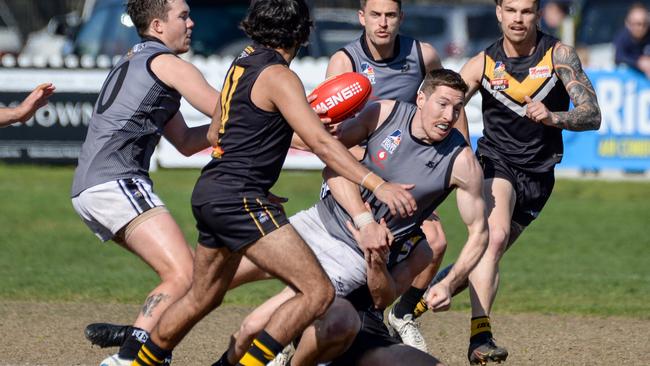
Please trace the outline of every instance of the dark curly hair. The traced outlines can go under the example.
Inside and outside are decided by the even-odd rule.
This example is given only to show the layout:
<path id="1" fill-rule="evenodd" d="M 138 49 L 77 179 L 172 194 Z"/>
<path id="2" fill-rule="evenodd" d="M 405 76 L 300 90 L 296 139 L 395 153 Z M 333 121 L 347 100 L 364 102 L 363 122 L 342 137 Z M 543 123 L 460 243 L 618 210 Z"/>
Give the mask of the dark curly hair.
<path id="1" fill-rule="evenodd" d="M 456 90 L 460 91 L 464 94 L 468 92 L 468 87 L 458 72 L 448 69 L 435 69 L 426 74 L 426 75 L 419 90 L 424 93 L 428 97 L 433 93 L 438 86 L 446 86 Z"/>
<path id="2" fill-rule="evenodd" d="M 156 18 L 166 21 L 167 19 L 167 14 L 169 10 L 169 5 L 170 0 L 129 0 L 126 4 L 126 13 L 129 15 L 135 26 L 139 35 L 143 37 L 147 31 L 151 22 Z"/>
<path id="3" fill-rule="evenodd" d="M 254 0 L 249 8 L 246 16 L 240 26 L 251 39 L 267 47 L 289 49 L 295 46 L 301 45 L 307 42 L 313 23 L 310 17 L 309 9 L 304 0 Z"/>

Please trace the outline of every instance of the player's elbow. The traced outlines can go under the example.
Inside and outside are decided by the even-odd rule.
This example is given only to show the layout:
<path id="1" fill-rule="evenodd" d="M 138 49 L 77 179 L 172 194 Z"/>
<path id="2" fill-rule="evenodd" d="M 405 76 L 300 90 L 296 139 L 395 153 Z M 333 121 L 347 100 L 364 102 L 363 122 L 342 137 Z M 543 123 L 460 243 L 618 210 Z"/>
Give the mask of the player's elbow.
<path id="1" fill-rule="evenodd" d="M 323 162 L 327 163 L 333 159 L 334 154 L 333 149 L 327 141 L 320 139 L 315 140 L 317 141 L 312 142 L 309 146 L 310 150 L 320 158 Z"/>

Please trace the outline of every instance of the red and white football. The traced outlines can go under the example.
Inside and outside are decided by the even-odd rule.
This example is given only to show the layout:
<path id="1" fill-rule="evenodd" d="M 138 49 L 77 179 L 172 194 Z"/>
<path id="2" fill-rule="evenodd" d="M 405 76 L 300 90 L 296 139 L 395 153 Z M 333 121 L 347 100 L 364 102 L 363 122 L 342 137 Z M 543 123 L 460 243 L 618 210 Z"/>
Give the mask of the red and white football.
<path id="1" fill-rule="evenodd" d="M 354 72 L 348 72 L 329 78 L 320 84 L 310 93 L 318 97 L 309 104 L 315 109 L 320 106 L 328 112 L 319 116 L 323 117 L 327 117 L 331 119 L 331 123 L 337 123 L 350 117 L 362 109 L 370 96 L 372 92 L 372 87 L 368 78 L 361 74 Z"/>

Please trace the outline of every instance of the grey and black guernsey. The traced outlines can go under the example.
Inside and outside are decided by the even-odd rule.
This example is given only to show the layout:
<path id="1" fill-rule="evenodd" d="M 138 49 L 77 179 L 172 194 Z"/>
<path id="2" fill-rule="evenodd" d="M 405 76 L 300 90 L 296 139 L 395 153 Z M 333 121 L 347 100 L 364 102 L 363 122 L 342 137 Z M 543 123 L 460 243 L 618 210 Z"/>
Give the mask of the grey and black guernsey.
<path id="1" fill-rule="evenodd" d="M 412 120 L 418 108 L 413 104 L 397 102 L 384 123 L 369 136 L 366 152 L 361 164 L 387 181 L 408 183 L 416 186 L 410 191 L 417 203 L 417 211 L 410 217 L 393 216 L 386 205 L 379 201 L 371 192 L 364 188 L 360 188 L 363 200 L 370 205 L 375 219 L 385 218 L 388 227 L 393 234 L 395 239 L 389 260 L 389 265 L 397 261 L 403 244 L 417 235 L 421 235 L 420 225 L 451 192 L 450 181 L 453 164 L 457 156 L 467 144 L 461 133 L 454 128 L 445 139 L 436 143 L 428 144 L 414 137 L 411 132 Z M 362 252 L 346 227 L 346 222 L 352 220 L 347 213 L 329 193 L 316 206 L 321 219 L 330 234 L 335 238 L 347 243 L 362 256 Z"/>
<path id="2" fill-rule="evenodd" d="M 141 178 L 151 181 L 148 174 L 151 155 L 159 141 L 166 123 L 179 111 L 181 95 L 158 79 L 149 67 L 151 62 L 157 55 L 173 53 L 163 43 L 154 39 L 147 39 L 133 47 L 112 69 L 102 87 L 89 124 L 87 135 L 82 147 L 74 177 L 71 194 L 75 197 L 88 188 L 114 180 L 128 178 Z"/>
<path id="3" fill-rule="evenodd" d="M 553 60 L 553 49 L 558 39 L 538 31 L 535 51 L 532 55 L 521 57 L 507 57 L 503 48 L 503 39 L 498 40 L 484 51 L 484 69 L 480 89 L 482 97 L 482 105 L 484 129 L 483 135 L 478 142 L 477 153 L 495 160 L 502 161 L 523 171 L 541 173 L 553 170 L 554 166 L 561 161 L 563 153 L 562 130 L 557 128 L 534 122 L 525 116 L 526 110 L 525 95 L 536 101 L 541 101 L 551 111 L 568 111 L 570 99 L 562 82 L 555 71 Z"/>
<path id="4" fill-rule="evenodd" d="M 254 44 L 246 48 L 233 62 L 224 81 L 221 97 L 222 120 L 219 138 L 220 156 L 213 158 L 203 169 L 192 196 L 192 205 L 200 205 L 208 202 L 223 201 L 239 201 L 245 195 L 261 196 L 265 197 L 278 178 L 290 146 L 293 130 L 280 113 L 264 111 L 256 106 L 250 98 L 252 88 L 260 73 L 268 67 L 274 65 L 288 65 L 282 56 L 273 49 Z"/>
<path id="5" fill-rule="evenodd" d="M 364 32 L 360 38 L 350 43 L 341 49 L 352 61 L 353 71 L 363 74 L 370 80 L 373 89 L 371 99 L 388 99 L 415 103 L 418 89 L 426 73 L 420 42 L 408 36 L 398 35 L 395 41 L 394 57 L 382 60 L 374 60 L 368 48 Z"/>

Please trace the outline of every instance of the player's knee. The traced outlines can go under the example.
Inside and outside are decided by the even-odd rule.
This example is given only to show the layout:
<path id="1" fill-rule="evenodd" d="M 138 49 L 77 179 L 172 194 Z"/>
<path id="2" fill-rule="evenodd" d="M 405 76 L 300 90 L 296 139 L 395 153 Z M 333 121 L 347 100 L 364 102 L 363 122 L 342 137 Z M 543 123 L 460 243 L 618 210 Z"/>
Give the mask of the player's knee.
<path id="1" fill-rule="evenodd" d="M 241 325 L 237 334 L 237 338 L 241 338 L 246 339 L 251 338 L 258 334 L 266 325 L 269 319 L 260 317 L 254 312 L 247 316 L 244 320 Z"/>
<path id="2" fill-rule="evenodd" d="M 326 339 L 332 340 L 334 342 L 340 344 L 350 344 L 356 336 L 361 325 L 359 317 L 355 310 L 349 305 L 344 308 L 337 307 L 336 311 L 331 311 L 327 314 L 332 314 L 331 318 L 327 320 L 325 329 Z"/>
<path id="3" fill-rule="evenodd" d="M 311 291 L 308 295 L 310 298 L 315 317 L 318 318 L 324 315 L 327 311 L 331 305 L 335 298 L 335 292 L 332 285 L 329 281 L 323 286 L 319 286 L 318 290 Z"/>
<path id="4" fill-rule="evenodd" d="M 492 256 L 498 259 L 502 256 L 506 249 L 509 236 L 509 230 L 502 228 L 496 227 L 492 228 L 492 226 L 489 231 L 489 236 L 488 247 L 486 251 L 486 255 Z"/>

